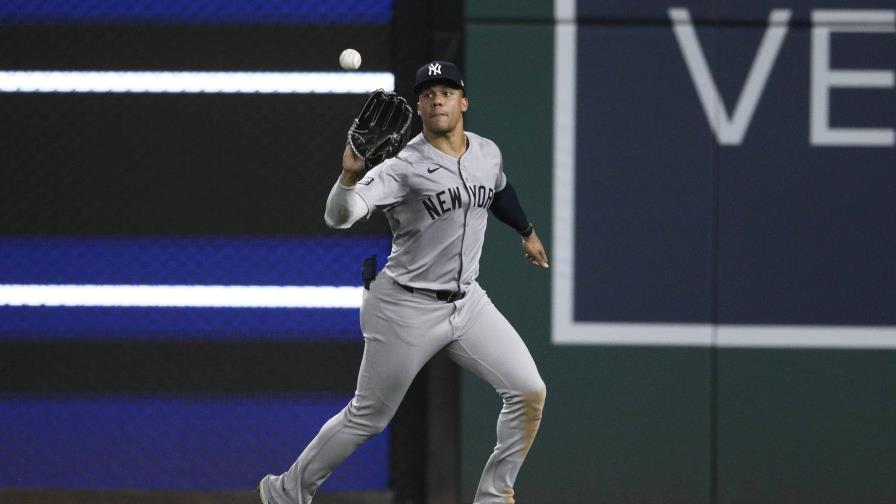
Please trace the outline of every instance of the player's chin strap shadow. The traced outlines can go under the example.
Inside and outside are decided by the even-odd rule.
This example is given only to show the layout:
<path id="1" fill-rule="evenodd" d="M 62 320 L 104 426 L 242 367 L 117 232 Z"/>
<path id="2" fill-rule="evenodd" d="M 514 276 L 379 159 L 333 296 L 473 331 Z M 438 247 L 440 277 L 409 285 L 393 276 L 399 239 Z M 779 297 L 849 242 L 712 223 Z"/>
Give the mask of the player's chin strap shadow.
<path id="1" fill-rule="evenodd" d="M 370 290 L 370 283 L 375 280 L 376 276 L 377 276 L 378 256 L 375 254 L 364 260 L 361 270 L 361 278 L 365 289 Z"/>

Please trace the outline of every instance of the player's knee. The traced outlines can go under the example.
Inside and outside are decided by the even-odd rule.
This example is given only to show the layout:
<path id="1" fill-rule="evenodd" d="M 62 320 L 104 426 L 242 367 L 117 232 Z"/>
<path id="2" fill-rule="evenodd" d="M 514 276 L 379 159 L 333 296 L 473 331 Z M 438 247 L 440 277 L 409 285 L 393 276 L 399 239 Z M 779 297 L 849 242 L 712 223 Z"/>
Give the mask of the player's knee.
<path id="1" fill-rule="evenodd" d="M 546 388 L 542 382 L 540 385 L 536 387 L 524 389 L 526 391 L 515 391 L 504 394 L 502 394 L 505 406 L 516 409 L 529 421 L 540 421 L 546 398 Z"/>
<path id="2" fill-rule="evenodd" d="M 546 385 L 539 379 L 537 383 L 531 386 L 519 389 L 506 391 L 500 393 L 505 403 L 510 404 L 522 404 L 526 406 L 540 410 L 543 408 L 546 397 Z"/>
<path id="3" fill-rule="evenodd" d="M 521 427 L 522 426 L 524 446 L 524 454 L 532 444 L 541 423 L 544 404 L 546 396 L 546 387 L 542 386 L 523 395 Z"/>
<path id="4" fill-rule="evenodd" d="M 534 419 L 540 419 L 544 406 L 546 398 L 546 386 L 542 383 L 540 387 L 524 395 L 524 400 L 526 404 L 527 416 L 528 416 Z"/>

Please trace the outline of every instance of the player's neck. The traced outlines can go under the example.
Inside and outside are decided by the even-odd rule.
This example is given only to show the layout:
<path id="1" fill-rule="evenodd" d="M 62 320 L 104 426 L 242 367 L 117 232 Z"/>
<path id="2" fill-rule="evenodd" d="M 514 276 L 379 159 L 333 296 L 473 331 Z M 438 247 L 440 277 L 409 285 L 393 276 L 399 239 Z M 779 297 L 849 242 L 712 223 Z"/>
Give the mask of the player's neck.
<path id="1" fill-rule="evenodd" d="M 463 128 L 458 127 L 449 132 L 443 133 L 436 133 L 424 130 L 424 136 L 429 143 L 438 150 L 449 156 L 456 158 L 460 158 L 465 152 L 467 148 L 467 142 Z"/>

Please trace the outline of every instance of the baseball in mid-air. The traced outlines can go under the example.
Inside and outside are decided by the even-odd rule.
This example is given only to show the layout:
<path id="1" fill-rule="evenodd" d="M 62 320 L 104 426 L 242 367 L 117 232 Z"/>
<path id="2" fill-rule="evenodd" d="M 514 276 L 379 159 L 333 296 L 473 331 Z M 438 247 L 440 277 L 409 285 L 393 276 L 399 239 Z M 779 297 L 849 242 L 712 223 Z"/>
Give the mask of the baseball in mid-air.
<path id="1" fill-rule="evenodd" d="M 345 70 L 356 70 L 360 67 L 362 60 L 360 53 L 356 50 L 351 48 L 347 48 L 340 53 L 339 62 L 341 67 Z"/>

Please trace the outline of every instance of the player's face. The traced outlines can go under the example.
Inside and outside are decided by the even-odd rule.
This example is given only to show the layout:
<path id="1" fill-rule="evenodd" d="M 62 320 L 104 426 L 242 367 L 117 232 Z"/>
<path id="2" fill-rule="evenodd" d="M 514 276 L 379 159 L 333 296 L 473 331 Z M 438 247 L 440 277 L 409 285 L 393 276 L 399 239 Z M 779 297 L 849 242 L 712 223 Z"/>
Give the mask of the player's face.
<path id="1" fill-rule="evenodd" d="M 436 84 L 423 90 L 418 97 L 417 110 L 422 120 L 424 129 L 430 132 L 438 134 L 445 134 L 463 127 L 462 118 L 462 113 L 467 111 L 468 102 L 462 90 L 440 84 Z"/>

